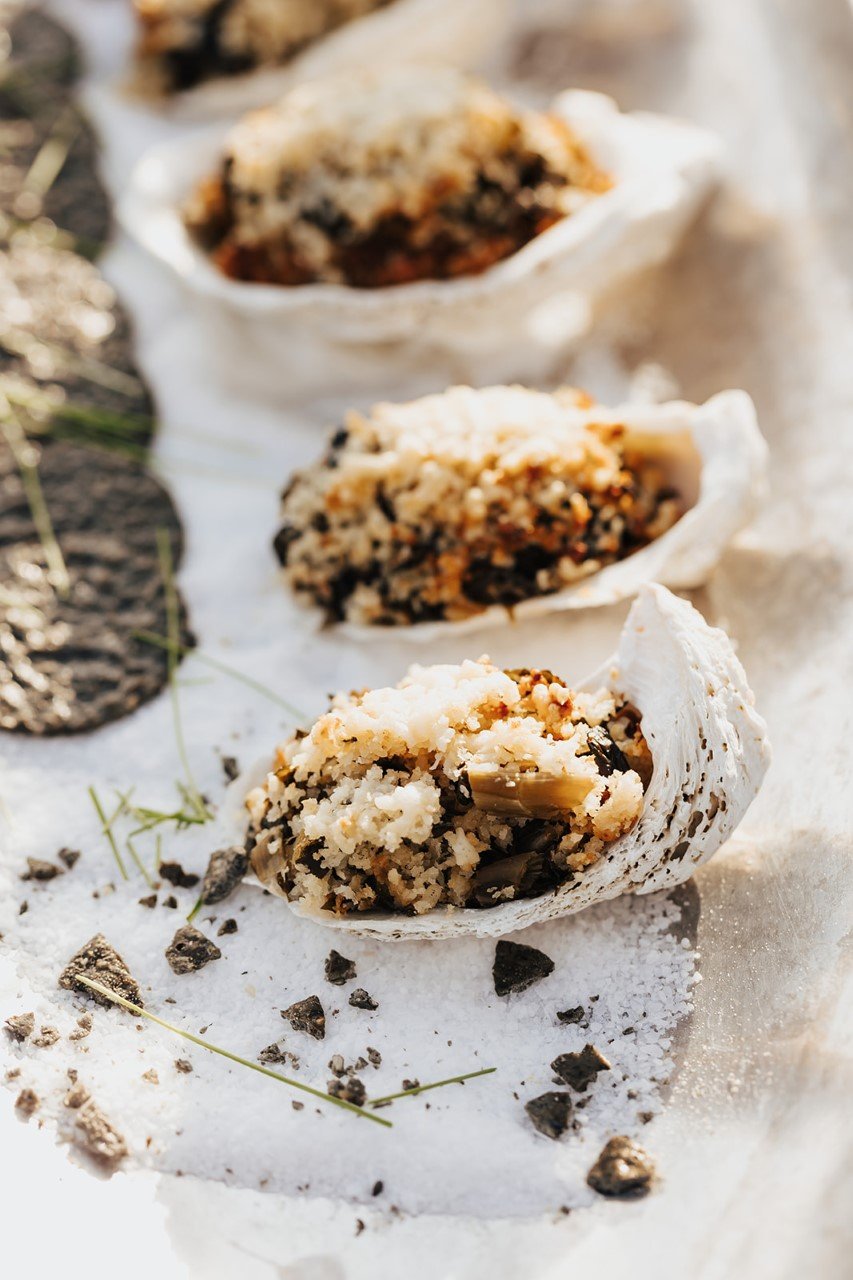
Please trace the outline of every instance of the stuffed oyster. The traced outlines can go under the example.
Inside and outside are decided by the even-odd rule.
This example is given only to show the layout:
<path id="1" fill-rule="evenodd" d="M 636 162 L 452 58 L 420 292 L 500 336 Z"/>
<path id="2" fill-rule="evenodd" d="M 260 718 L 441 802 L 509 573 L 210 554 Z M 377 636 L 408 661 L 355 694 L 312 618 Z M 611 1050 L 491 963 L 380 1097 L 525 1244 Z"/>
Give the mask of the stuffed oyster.
<path id="1" fill-rule="evenodd" d="M 232 279 L 284 287 L 330 282 L 364 290 L 475 275 L 512 254 L 611 185 L 563 119 L 518 108 L 485 85 L 449 68 L 392 67 L 378 73 L 346 75 L 303 88 L 274 106 L 250 114 L 230 131 L 217 171 L 201 182 L 186 209 L 187 225 L 223 273 Z"/>
<path id="2" fill-rule="evenodd" d="M 353 630 L 381 627 L 408 628 L 411 634 L 428 638 L 445 627 L 504 621 L 508 614 L 604 604 L 632 593 L 645 579 L 692 587 L 704 579 L 729 541 L 751 516 L 762 484 L 766 450 L 748 396 L 738 392 L 721 393 L 702 407 L 681 403 L 606 409 L 570 387 L 548 394 L 517 387 L 456 388 L 406 404 L 377 404 L 366 414 L 350 412 L 319 463 L 295 477 L 285 491 L 275 549 L 288 584 L 302 600 L 318 606 L 329 621 L 350 623 Z"/>
<path id="3" fill-rule="evenodd" d="M 397 687 L 339 696 L 308 732 L 298 732 L 280 748 L 263 782 L 242 797 L 249 815 L 247 846 L 258 879 L 300 913 L 331 926 L 381 938 L 438 937 L 461 933 L 497 935 L 628 892 L 648 892 L 680 883 L 723 844 L 742 818 L 758 789 L 770 758 L 764 724 L 755 711 L 746 678 L 725 634 L 708 626 L 691 606 L 658 586 L 646 586 L 631 610 L 616 655 L 595 675 L 574 689 L 547 670 L 500 671 L 486 659 L 454 666 L 415 667 Z"/>

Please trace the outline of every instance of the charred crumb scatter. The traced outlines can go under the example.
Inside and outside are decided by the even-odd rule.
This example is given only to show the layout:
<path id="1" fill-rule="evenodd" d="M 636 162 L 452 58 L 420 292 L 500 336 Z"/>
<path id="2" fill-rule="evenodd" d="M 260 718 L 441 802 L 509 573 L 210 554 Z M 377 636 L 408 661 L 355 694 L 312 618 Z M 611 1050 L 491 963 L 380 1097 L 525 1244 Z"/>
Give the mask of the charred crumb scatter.
<path id="1" fill-rule="evenodd" d="M 9 1016 L 4 1023 L 4 1030 L 11 1039 L 19 1043 L 28 1039 L 33 1033 L 35 1025 L 35 1016 L 31 1011 L 23 1014 Z"/>
<path id="2" fill-rule="evenodd" d="M 46 882 L 52 880 L 63 873 L 61 869 L 48 861 L 27 857 L 27 870 L 20 875 L 21 881 L 31 881 Z"/>
<path id="3" fill-rule="evenodd" d="M 168 895 L 163 901 L 161 905 L 165 908 L 172 909 L 177 909 L 179 904 L 177 898 L 173 895 Z"/>
<path id="4" fill-rule="evenodd" d="M 158 898 L 156 893 L 153 893 L 138 900 L 138 904 L 146 908 L 151 909 L 155 908 L 157 906 Z"/>
<path id="5" fill-rule="evenodd" d="M 290 1023 L 294 1030 L 302 1032 L 318 1040 L 324 1039 L 326 1027 L 326 1016 L 319 997 L 313 995 L 296 1002 L 281 1012 L 281 1016 Z"/>
<path id="6" fill-rule="evenodd" d="M 349 412 L 345 443 L 293 478 L 282 499 L 282 524 L 275 546 L 286 580 L 299 597 L 323 609 L 330 620 L 380 626 L 406 625 L 429 621 L 457 621 L 495 605 L 512 606 L 524 600 L 569 589 L 589 575 L 632 554 L 669 530 L 683 512 L 683 503 L 662 485 L 664 463 L 632 447 L 630 431 L 624 424 L 596 421 L 595 409 L 580 405 L 580 394 L 568 388 L 549 395 L 519 387 L 455 388 L 407 404 L 377 404 L 367 413 Z M 594 729 L 588 745 L 603 776 L 626 769 L 625 757 L 604 727 Z"/>
<path id="7" fill-rule="evenodd" d="M 587 1175 L 587 1183 L 600 1194 L 609 1197 L 637 1198 L 647 1194 L 654 1180 L 655 1172 L 652 1160 L 642 1148 L 626 1136 L 618 1136 L 611 1139 L 605 1146 Z"/>
<path id="8" fill-rule="evenodd" d="M 38 1094 L 32 1088 L 25 1088 L 20 1091 L 17 1097 L 14 1105 L 16 1110 L 22 1115 L 27 1118 L 33 1115 L 39 1108 L 41 1104 Z"/>
<path id="9" fill-rule="evenodd" d="M 552 1091 L 532 1099 L 525 1104 L 525 1111 L 536 1130 L 551 1139 L 558 1139 L 568 1129 L 572 1114 L 572 1102 L 569 1093 Z"/>
<path id="10" fill-rule="evenodd" d="M 49 1025 L 43 1025 L 40 1029 L 39 1034 L 33 1038 L 32 1042 L 35 1047 L 40 1048 L 49 1048 L 56 1044 L 60 1038 L 60 1032 L 55 1026 Z"/>
<path id="11" fill-rule="evenodd" d="M 222 922 L 217 932 L 217 937 L 228 936 L 238 932 L 238 926 L 237 921 L 233 918 L 228 918 Z"/>
<path id="12" fill-rule="evenodd" d="M 300 1063 L 298 1056 L 287 1050 L 277 1043 L 272 1043 L 261 1050 L 258 1056 L 258 1060 L 266 1065 L 281 1064 L 289 1064 L 295 1069 L 299 1069 Z"/>
<path id="13" fill-rule="evenodd" d="M 252 69 L 284 64 L 334 29 L 393 0 L 288 0 L 288 4 L 257 7 L 243 0 L 204 0 L 190 11 L 169 5 L 153 7 L 136 0 L 135 6 L 140 27 L 138 54 L 141 87 L 155 93 L 181 93 L 213 78 L 237 76 Z"/>
<path id="14" fill-rule="evenodd" d="M 200 879 L 199 875 L 185 871 L 183 867 L 176 861 L 161 861 L 159 868 L 159 876 L 177 888 L 191 888 L 196 886 Z"/>
<path id="15" fill-rule="evenodd" d="M 587 1044 L 582 1051 L 559 1055 L 551 1064 L 552 1069 L 562 1082 L 579 1092 L 583 1092 L 597 1077 L 599 1073 L 612 1070 L 611 1064 L 593 1045 Z"/>
<path id="16" fill-rule="evenodd" d="M 367 991 L 362 988 L 358 988 L 351 993 L 349 1000 L 349 1004 L 353 1007 L 363 1010 L 370 1011 L 375 1011 L 378 1007 L 378 1002 L 369 995 Z"/>
<path id="17" fill-rule="evenodd" d="M 243 879 L 248 869 L 248 856 L 242 846 L 232 846 L 215 851 L 211 854 L 202 884 L 201 899 L 205 905 L 214 905 L 228 898 Z"/>
<path id="18" fill-rule="evenodd" d="M 455 667 L 414 668 L 396 687 L 341 694 L 308 732 L 296 734 L 279 748 L 274 770 L 246 797 L 251 821 L 247 843 L 254 871 L 269 890 L 299 903 L 308 914 L 383 911 L 421 914 L 443 904 L 485 909 L 523 897 L 535 897 L 575 880 L 607 851 L 608 845 L 633 826 L 642 811 L 651 758 L 634 711 L 610 691 L 574 693 L 550 671 L 501 671 L 484 658 Z M 631 767 L 603 775 L 587 743 L 589 730 L 603 724 Z"/>
<path id="19" fill-rule="evenodd" d="M 59 977 L 59 987 L 86 995 L 94 1001 L 108 1008 L 115 1007 L 112 1001 L 92 990 L 79 980 L 83 976 L 97 982 L 108 990 L 141 1007 L 144 1003 L 141 991 L 123 959 L 102 934 L 97 934 L 74 955 L 65 967 Z"/>
<path id="20" fill-rule="evenodd" d="M 556 1012 L 556 1017 L 559 1023 L 570 1025 L 582 1023 L 585 1017 L 585 1011 L 582 1005 Z"/>
<path id="21" fill-rule="evenodd" d="M 91 1014 L 85 1013 L 77 1019 L 77 1027 L 69 1033 L 69 1040 L 76 1042 L 86 1038 L 91 1032 L 93 1025 L 93 1020 Z"/>
<path id="22" fill-rule="evenodd" d="M 68 848 L 63 848 L 58 851 L 57 857 L 69 870 L 73 869 L 76 864 L 79 860 L 81 856 L 81 851 Z"/>
<path id="23" fill-rule="evenodd" d="M 185 974 L 199 970 L 209 963 L 220 958 L 222 953 L 214 943 L 192 925 L 185 925 L 178 929 L 172 941 L 165 951 L 166 958 L 173 972 L 179 975 Z"/>
<path id="24" fill-rule="evenodd" d="M 356 966 L 354 962 L 333 949 L 329 954 L 325 962 L 324 971 L 326 981 L 334 985 L 341 986 L 355 979 L 357 975 Z"/>
<path id="25" fill-rule="evenodd" d="M 555 963 L 543 952 L 530 946 L 501 939 L 496 945 L 493 972 L 494 990 L 499 997 L 524 991 L 553 972 Z"/>
<path id="26" fill-rule="evenodd" d="M 345 1079 L 334 1077 L 328 1082 L 327 1089 L 330 1096 L 338 1098 L 358 1106 L 363 1106 L 367 1096 L 365 1087 L 362 1081 L 356 1077 L 350 1077 Z"/>
<path id="27" fill-rule="evenodd" d="M 555 116 L 520 110 L 485 86 L 450 69 L 391 68 L 371 76 L 341 76 L 242 121 L 231 133 L 219 171 L 202 180 L 186 209 L 186 223 L 223 273 L 237 279 L 291 286 L 323 280 L 366 289 L 477 274 L 506 258 L 612 184 L 595 166 L 566 123 Z"/>
<path id="28" fill-rule="evenodd" d="M 416 1078 L 414 1079 L 404 1079 L 401 1083 L 401 1089 L 406 1092 L 410 1092 L 417 1091 L 420 1087 L 420 1081 Z"/>

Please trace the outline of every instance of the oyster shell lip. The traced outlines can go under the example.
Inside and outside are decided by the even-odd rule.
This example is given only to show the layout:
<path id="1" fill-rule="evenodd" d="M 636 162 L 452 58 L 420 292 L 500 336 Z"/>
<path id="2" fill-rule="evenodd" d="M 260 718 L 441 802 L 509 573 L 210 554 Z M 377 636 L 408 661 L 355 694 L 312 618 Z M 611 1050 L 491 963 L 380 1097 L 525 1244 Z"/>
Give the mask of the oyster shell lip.
<path id="1" fill-rule="evenodd" d="M 309 80 L 380 60 L 393 50 L 395 59 L 404 62 L 443 62 L 462 67 L 477 65 L 499 42 L 507 30 L 511 14 L 510 0 L 396 0 L 388 7 L 364 14 L 327 34 L 280 66 L 251 69 L 239 75 L 217 77 L 185 91 L 157 96 L 143 92 L 137 63 L 120 85 L 124 95 L 153 113 L 187 123 L 226 119 L 268 103 L 280 95 Z"/>
<path id="2" fill-rule="evenodd" d="M 550 108 L 569 122 L 600 164 L 614 177 L 614 186 L 480 275 L 445 281 L 423 281 L 369 291 L 327 282 L 290 287 L 231 280 L 219 271 L 184 226 L 181 209 L 195 183 L 215 168 L 229 126 L 220 122 L 153 146 L 137 164 L 116 209 L 123 227 L 155 258 L 168 267 L 210 312 L 211 304 L 255 327 L 262 347 L 279 331 L 292 337 L 298 321 L 301 341 L 314 340 L 318 360 L 334 340 L 357 351 L 382 342 L 418 340 L 453 348 L 460 362 L 486 360 L 496 344 L 510 351 L 520 338 L 540 350 L 560 335 L 548 332 L 548 315 L 542 304 L 565 305 L 574 296 L 588 301 L 630 273 L 663 259 L 719 176 L 722 145 L 716 136 L 694 125 L 646 113 L 621 113 L 612 98 L 583 91 L 569 91 L 556 97 Z M 328 386 L 329 366 L 316 370 Z M 309 341 L 301 358 L 312 354 Z"/>
<path id="3" fill-rule="evenodd" d="M 461 936 L 496 937 L 575 912 L 626 893 L 646 894 L 673 887 L 687 879 L 725 843 L 751 806 L 771 760 L 765 722 L 757 712 L 745 672 L 725 632 L 708 625 L 694 607 L 659 584 L 645 584 L 634 601 L 614 655 L 576 687 L 582 691 L 610 687 L 637 706 L 654 763 L 642 814 L 632 830 L 609 845 L 600 860 L 550 893 L 482 909 L 440 907 L 417 918 L 387 913 L 340 917 L 302 911 L 298 902 L 285 901 L 294 913 L 330 929 L 380 940 L 434 940 Z M 232 843 L 245 839 L 248 822 L 244 805 L 248 790 L 261 783 L 269 767 L 269 757 L 231 783 L 220 816 Z M 284 896 L 266 876 L 264 886 Z"/>
<path id="4" fill-rule="evenodd" d="M 592 406 L 584 412 L 589 421 L 625 423 L 628 443 L 665 462 L 668 476 L 687 496 L 691 506 L 670 530 L 643 548 L 557 593 L 532 597 L 513 606 L 492 606 L 459 621 L 438 621 L 391 627 L 343 622 L 335 629 L 357 641 L 375 640 L 378 636 L 422 643 L 561 612 L 603 607 L 633 597 L 644 583 L 655 582 L 676 589 L 696 588 L 705 582 L 733 538 L 752 521 L 766 492 L 768 447 L 758 425 L 754 404 L 746 391 L 728 389 L 700 405 L 678 400 L 659 405 Z"/>

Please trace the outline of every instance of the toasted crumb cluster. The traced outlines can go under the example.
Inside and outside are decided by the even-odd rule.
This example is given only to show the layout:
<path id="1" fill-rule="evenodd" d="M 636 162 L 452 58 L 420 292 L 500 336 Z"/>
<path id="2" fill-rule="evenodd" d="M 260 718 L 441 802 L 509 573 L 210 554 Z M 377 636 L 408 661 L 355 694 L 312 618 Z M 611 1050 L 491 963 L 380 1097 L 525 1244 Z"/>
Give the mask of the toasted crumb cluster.
<path id="1" fill-rule="evenodd" d="M 243 280 L 290 285 L 321 281 L 366 288 L 476 274 L 509 255 L 610 185 L 564 122 L 550 116 L 518 109 L 484 85 L 448 68 L 393 67 L 383 72 L 348 74 L 300 88 L 272 108 L 250 114 L 230 132 L 219 172 L 203 181 L 185 212 L 187 223 L 225 274 Z"/>
<path id="2" fill-rule="evenodd" d="M 582 873 L 599 858 L 608 844 L 631 829 L 641 812 L 653 761 L 641 732 L 639 713 L 608 691 L 575 693 L 549 671 L 501 671 L 485 658 L 455 666 L 414 667 L 398 686 L 337 697 L 308 733 L 297 733 L 278 750 L 273 772 L 247 797 L 252 865 L 262 880 L 310 912 L 348 913 L 380 910 L 421 914 L 443 904 L 487 908 L 516 898 L 536 896 Z"/>
<path id="3" fill-rule="evenodd" d="M 378 404 L 366 415 L 351 411 L 323 460 L 294 479 L 283 495 L 282 524 L 274 545 L 292 589 L 320 605 L 331 619 L 390 626 L 430 620 L 459 620 L 493 604 L 512 605 L 530 597 L 557 592 L 666 533 L 683 511 L 658 462 L 633 450 L 623 424 L 595 421 L 595 411 L 580 393 L 567 388 L 550 395 L 518 387 L 456 388 L 406 404 Z"/>
<path id="4" fill-rule="evenodd" d="M 305 48 L 345 23 L 388 4 L 393 0 L 133 0 L 140 28 L 138 55 L 143 73 L 151 88 L 167 92 L 180 92 L 214 77 L 239 74 L 255 68 L 284 64 Z"/>

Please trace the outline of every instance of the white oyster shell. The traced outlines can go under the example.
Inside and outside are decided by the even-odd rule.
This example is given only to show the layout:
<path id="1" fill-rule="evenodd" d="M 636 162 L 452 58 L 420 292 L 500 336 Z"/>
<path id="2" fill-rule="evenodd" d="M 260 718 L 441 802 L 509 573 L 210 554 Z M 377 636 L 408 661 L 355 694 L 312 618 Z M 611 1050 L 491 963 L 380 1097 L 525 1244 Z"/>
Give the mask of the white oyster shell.
<path id="1" fill-rule="evenodd" d="M 499 936 L 551 918 L 567 915 L 624 893 L 648 893 L 678 885 L 722 846 L 740 822 L 760 787 L 770 756 L 765 724 L 754 708 L 746 676 L 726 634 L 708 626 L 693 606 L 658 585 L 645 585 L 631 609 L 616 654 L 578 688 L 593 690 L 606 686 L 628 698 L 642 713 L 642 727 L 655 764 L 639 822 L 629 833 L 611 844 L 601 860 L 552 893 L 480 910 L 443 907 L 419 917 L 384 914 L 337 917 L 301 912 L 298 903 L 287 904 L 298 914 L 336 930 L 383 940 L 436 939 L 461 935 Z M 244 803 L 248 789 L 263 779 L 263 766 L 233 783 L 223 813 L 229 839 L 243 840 L 247 825 Z"/>
<path id="2" fill-rule="evenodd" d="M 621 113 L 611 98 L 580 91 L 560 94 L 550 109 L 567 120 L 596 160 L 614 178 L 614 186 L 479 276 L 365 291 L 331 283 L 286 287 L 229 280 L 211 262 L 185 229 L 180 211 L 198 180 L 216 168 L 227 126 L 211 126 L 150 149 L 137 165 L 117 210 L 126 228 L 147 250 L 176 274 L 196 302 L 219 372 L 233 390 L 285 405 L 306 395 L 383 398 L 408 397 L 452 383 L 553 382 L 568 349 L 587 328 L 592 303 L 627 276 L 664 259 L 718 177 L 721 145 L 714 135 L 686 123 L 646 113 Z"/>
<path id="3" fill-rule="evenodd" d="M 423 623 L 391 629 L 350 623 L 339 627 L 347 635 L 358 640 L 373 640 L 379 632 L 405 640 L 426 641 L 555 612 L 608 605 L 633 596 L 644 582 L 658 582 L 674 588 L 691 588 L 703 584 L 733 537 L 750 522 L 765 491 L 768 448 L 759 429 L 752 400 L 744 391 L 732 390 L 717 394 L 701 406 L 679 401 L 658 405 L 626 405 L 610 409 L 595 404 L 585 413 L 590 421 L 624 422 L 631 446 L 660 459 L 670 481 L 683 494 L 691 507 L 669 531 L 642 549 L 559 592 L 529 599 L 511 609 L 496 605 L 461 621 Z"/>
<path id="4" fill-rule="evenodd" d="M 260 69 L 233 76 L 222 76 L 162 100 L 162 107 L 170 116 L 190 122 L 232 117 L 252 108 L 263 106 L 301 83 L 343 70 L 380 63 L 393 51 L 394 60 L 407 63 L 439 62 L 464 68 L 477 65 L 505 34 L 510 13 L 510 0 L 396 0 L 386 8 L 365 14 L 329 33 L 281 66 Z"/>

